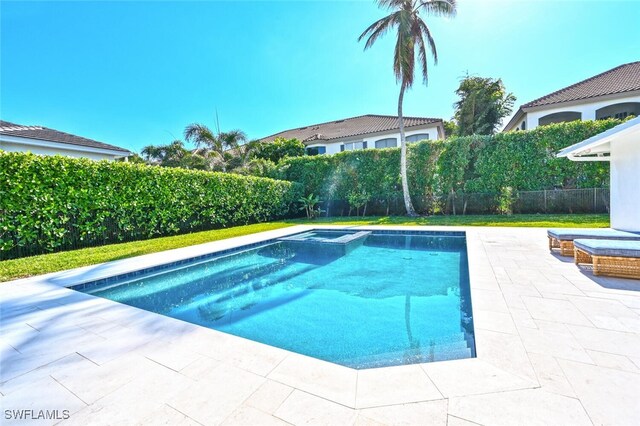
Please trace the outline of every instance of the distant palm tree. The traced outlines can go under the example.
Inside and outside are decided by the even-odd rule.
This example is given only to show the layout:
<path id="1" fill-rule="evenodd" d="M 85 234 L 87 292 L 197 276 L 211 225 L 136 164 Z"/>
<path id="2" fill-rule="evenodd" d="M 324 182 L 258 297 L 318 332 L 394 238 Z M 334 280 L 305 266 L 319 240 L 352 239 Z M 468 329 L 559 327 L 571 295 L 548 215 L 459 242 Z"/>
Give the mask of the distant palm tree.
<path id="1" fill-rule="evenodd" d="M 183 141 L 175 140 L 169 144 L 163 145 L 148 145 L 143 148 L 141 152 L 142 156 L 147 163 L 167 167 L 178 167 L 192 169 L 206 170 L 208 166 L 206 159 L 199 155 L 192 153 L 184 147 Z"/>
<path id="2" fill-rule="evenodd" d="M 235 149 L 247 142 L 247 137 L 245 133 L 239 130 L 234 130 L 227 132 L 214 132 L 205 125 L 196 123 L 188 125 L 185 129 L 184 136 L 186 140 L 196 145 L 196 152 L 210 159 L 212 163 L 212 167 L 219 164 L 224 172 L 226 169 L 227 163 L 232 156 L 228 151 Z"/>
<path id="3" fill-rule="evenodd" d="M 421 17 L 420 12 L 435 16 L 455 16 L 456 10 L 456 0 L 376 0 L 379 6 L 391 10 L 391 14 L 375 22 L 364 31 L 357 40 L 360 41 L 366 38 L 365 50 L 369 48 L 383 35 L 391 29 L 397 27 L 397 38 L 394 53 L 393 69 L 397 80 L 400 84 L 400 92 L 398 100 L 398 111 L 401 146 L 401 177 L 405 207 L 408 216 L 417 216 L 412 204 L 409 192 L 407 176 L 407 152 L 402 109 L 405 90 L 413 85 L 415 72 L 416 50 L 422 73 L 424 84 L 428 81 L 427 50 L 431 53 L 435 64 L 437 61 L 437 52 L 434 40 L 428 27 Z"/>
<path id="4" fill-rule="evenodd" d="M 143 148 L 141 152 L 146 161 L 153 164 L 157 164 L 168 167 L 179 167 L 181 162 L 189 152 L 185 148 L 181 140 L 175 140 L 168 145 L 148 145 Z"/>

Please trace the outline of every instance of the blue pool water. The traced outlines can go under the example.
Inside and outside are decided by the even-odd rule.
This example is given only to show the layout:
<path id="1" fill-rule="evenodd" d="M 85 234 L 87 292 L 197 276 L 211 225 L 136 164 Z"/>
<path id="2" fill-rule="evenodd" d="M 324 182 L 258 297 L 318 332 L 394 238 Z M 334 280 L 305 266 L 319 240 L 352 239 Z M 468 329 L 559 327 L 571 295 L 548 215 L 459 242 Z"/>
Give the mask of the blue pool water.
<path id="1" fill-rule="evenodd" d="M 379 231 L 343 238 L 349 231 L 337 234 L 315 231 L 295 240 L 274 240 L 216 255 L 144 272 L 134 277 L 124 276 L 76 286 L 77 290 L 288 350 L 358 369 L 474 357 L 475 351 L 465 238 L 463 233 L 415 233 Z"/>

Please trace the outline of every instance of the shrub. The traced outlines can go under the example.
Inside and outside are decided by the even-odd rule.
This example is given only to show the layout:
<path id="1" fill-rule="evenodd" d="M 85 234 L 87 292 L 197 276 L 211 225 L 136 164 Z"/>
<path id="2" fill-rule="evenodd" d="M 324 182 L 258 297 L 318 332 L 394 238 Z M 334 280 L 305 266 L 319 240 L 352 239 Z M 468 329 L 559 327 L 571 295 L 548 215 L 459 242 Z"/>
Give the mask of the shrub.
<path id="1" fill-rule="evenodd" d="M 450 138 L 444 141 L 425 141 L 408 145 L 409 159 L 408 176 L 411 196 L 417 209 L 422 212 L 445 211 L 447 200 L 461 193 L 475 193 L 502 194 L 501 205 L 508 212 L 509 193 L 526 190 L 608 187 L 609 167 L 607 162 L 573 162 L 563 158 L 555 158 L 555 152 L 619 124 L 619 120 L 609 119 L 598 121 L 578 121 L 539 127 L 531 131 L 518 131 L 487 136 L 477 135 Z M 278 163 L 278 176 L 284 179 L 301 183 L 306 194 L 313 193 L 328 201 L 340 200 L 353 205 L 354 194 L 367 194 L 369 202 L 386 203 L 387 209 L 391 201 L 402 198 L 399 167 L 400 157 L 399 147 L 342 152 L 337 154 L 287 158 Z"/>
<path id="2" fill-rule="evenodd" d="M 299 184 L 269 179 L 173 168 L 163 168 L 117 162 L 95 161 L 54 156 L 37 156 L 32 154 L 0 152 L 0 255 L 1 259 L 71 248 L 154 237 L 270 220 L 285 216 L 295 211 L 295 201 L 303 195 Z"/>

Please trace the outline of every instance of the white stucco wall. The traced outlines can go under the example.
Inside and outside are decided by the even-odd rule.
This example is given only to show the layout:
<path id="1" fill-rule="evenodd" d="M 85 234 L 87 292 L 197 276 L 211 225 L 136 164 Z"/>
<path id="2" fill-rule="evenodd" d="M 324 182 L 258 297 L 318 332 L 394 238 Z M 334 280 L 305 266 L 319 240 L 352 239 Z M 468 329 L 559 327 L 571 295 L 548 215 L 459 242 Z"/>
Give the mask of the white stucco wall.
<path id="1" fill-rule="evenodd" d="M 630 102 L 640 102 L 640 95 L 635 96 L 623 97 L 619 97 L 615 99 L 611 99 L 585 103 L 578 105 L 551 106 L 540 110 L 532 111 L 526 113 L 526 129 L 531 130 L 537 127 L 540 118 L 553 113 L 573 111 L 582 113 L 582 120 L 596 120 L 596 111 L 601 108 L 616 104 Z M 519 120 L 515 125 L 520 126 L 522 120 Z"/>
<path id="2" fill-rule="evenodd" d="M 375 148 L 375 142 L 382 139 L 391 138 L 397 138 L 397 147 L 400 147 L 400 136 L 399 132 L 390 132 L 382 133 L 383 132 L 372 135 L 364 135 L 357 137 L 347 139 L 343 139 L 332 141 L 306 145 L 309 147 L 326 146 L 326 154 L 334 154 L 340 152 L 340 146 L 346 143 L 353 142 L 367 142 L 367 149 Z M 417 129 L 413 129 L 405 131 L 405 136 L 409 136 L 417 134 L 428 134 L 430 140 L 440 139 L 442 137 L 438 133 L 438 126 L 436 125 Z"/>
<path id="3" fill-rule="evenodd" d="M 9 152 L 30 152 L 39 155 L 58 155 L 76 158 L 88 158 L 92 160 L 114 160 L 124 155 L 121 153 L 110 152 L 106 150 L 92 149 L 84 149 L 80 146 L 76 146 L 68 144 L 59 144 L 47 143 L 48 146 L 40 145 L 36 145 L 32 143 L 22 143 L 14 141 L 0 140 L 0 149 Z"/>
<path id="4" fill-rule="evenodd" d="M 637 133 L 633 138 L 617 141 L 611 145 L 610 169 L 611 203 L 610 219 L 612 228 L 622 230 L 640 232 L 640 137 Z"/>

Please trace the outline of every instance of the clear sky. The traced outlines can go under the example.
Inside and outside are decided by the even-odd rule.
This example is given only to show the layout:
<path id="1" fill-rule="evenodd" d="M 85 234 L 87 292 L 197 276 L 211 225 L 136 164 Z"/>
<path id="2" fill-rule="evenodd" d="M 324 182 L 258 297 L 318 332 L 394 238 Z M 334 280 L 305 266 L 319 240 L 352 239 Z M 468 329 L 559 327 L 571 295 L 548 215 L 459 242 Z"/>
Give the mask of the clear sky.
<path id="1" fill-rule="evenodd" d="M 184 2 L 37 2 L 0 1 L 0 118 L 22 124 L 38 124 L 138 151 L 147 144 L 162 144 L 181 137 L 185 126 L 196 121 L 214 127 L 217 109 L 222 130 L 241 129 L 254 139 L 290 128 L 369 113 L 396 114 L 398 89 L 392 71 L 393 37 L 391 33 L 366 53 L 356 39 L 367 26 L 385 14 L 372 1 Z M 417 84 L 405 98 L 405 115 L 451 118 L 458 80 L 465 74 L 502 78 L 508 90 L 517 95 L 518 105 L 621 64 L 640 60 L 640 1 L 458 0 L 458 16 L 453 20 L 425 17 L 438 46 L 439 62 L 435 67 L 431 61 L 429 87 Z"/>

